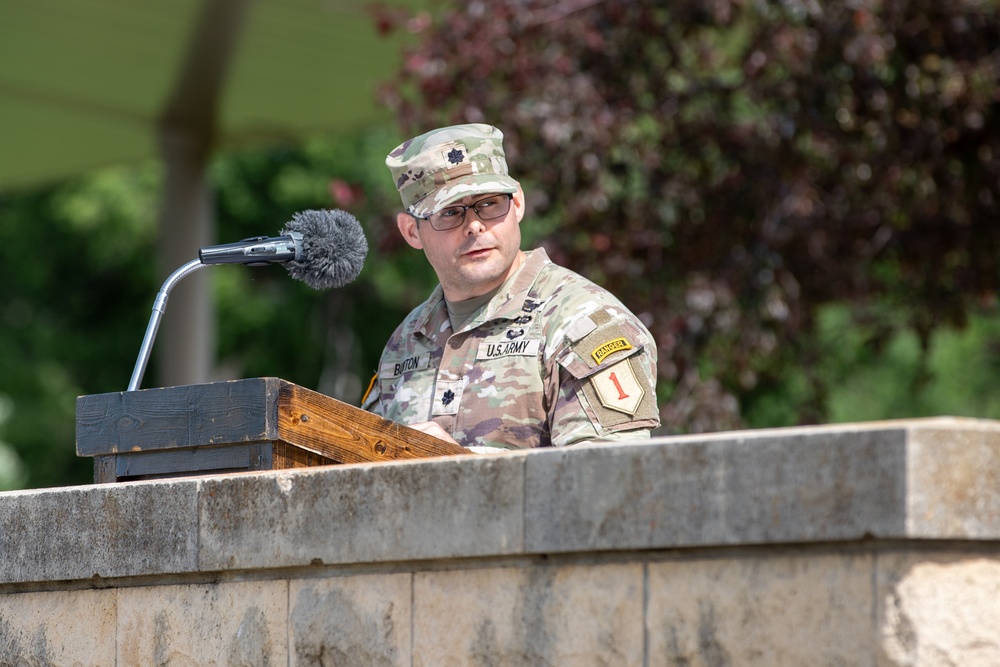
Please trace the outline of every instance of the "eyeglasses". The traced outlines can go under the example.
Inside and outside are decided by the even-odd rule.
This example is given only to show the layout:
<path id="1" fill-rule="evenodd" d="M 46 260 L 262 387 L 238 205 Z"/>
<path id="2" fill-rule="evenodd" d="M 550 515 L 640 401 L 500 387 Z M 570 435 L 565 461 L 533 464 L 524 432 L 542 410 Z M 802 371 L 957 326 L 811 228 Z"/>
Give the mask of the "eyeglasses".
<path id="1" fill-rule="evenodd" d="M 465 220 L 466 213 L 469 209 L 473 209 L 481 220 L 493 220 L 503 217 L 509 212 L 512 198 L 512 194 L 497 194 L 478 200 L 470 205 L 451 205 L 425 217 L 415 216 L 413 217 L 428 221 L 433 229 L 437 231 L 445 231 L 453 229 L 463 224 Z"/>

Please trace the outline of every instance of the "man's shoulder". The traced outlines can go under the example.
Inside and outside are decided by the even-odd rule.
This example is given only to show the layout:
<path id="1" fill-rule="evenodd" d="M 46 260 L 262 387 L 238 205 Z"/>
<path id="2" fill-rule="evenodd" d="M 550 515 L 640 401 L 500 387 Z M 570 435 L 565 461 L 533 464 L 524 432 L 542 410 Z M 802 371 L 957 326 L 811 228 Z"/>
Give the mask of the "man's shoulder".
<path id="1" fill-rule="evenodd" d="M 619 308 L 625 308 L 619 299 L 608 290 L 575 271 L 550 261 L 540 271 L 532 290 L 540 300 L 560 307 L 573 309 L 587 304 L 608 305 Z"/>

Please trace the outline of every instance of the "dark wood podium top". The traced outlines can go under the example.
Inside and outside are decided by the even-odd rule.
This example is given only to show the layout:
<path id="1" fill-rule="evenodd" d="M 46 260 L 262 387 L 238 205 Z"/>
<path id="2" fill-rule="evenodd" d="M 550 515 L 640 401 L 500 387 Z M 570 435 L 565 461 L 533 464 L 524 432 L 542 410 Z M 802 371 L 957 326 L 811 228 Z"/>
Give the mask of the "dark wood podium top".
<path id="1" fill-rule="evenodd" d="M 468 450 L 279 378 L 255 378 L 232 381 L 81 396 L 77 399 L 76 444 L 78 456 L 95 457 L 95 482 L 238 470 L 273 469 L 339 463 L 357 463 L 468 454 Z M 246 465 L 223 462 L 225 449 L 244 452 L 261 460 Z"/>

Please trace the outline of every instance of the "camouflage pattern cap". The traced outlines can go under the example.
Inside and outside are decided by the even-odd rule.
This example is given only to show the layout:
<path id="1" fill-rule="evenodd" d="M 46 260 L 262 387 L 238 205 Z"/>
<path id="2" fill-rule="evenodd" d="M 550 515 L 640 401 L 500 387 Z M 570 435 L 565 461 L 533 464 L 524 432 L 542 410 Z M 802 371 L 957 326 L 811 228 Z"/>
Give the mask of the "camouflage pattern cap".
<path id="1" fill-rule="evenodd" d="M 503 134 L 499 129 L 485 124 L 465 124 L 436 129 L 404 142 L 386 156 L 386 163 L 392 174 L 403 204 L 408 212 L 418 217 L 425 217 L 458 200 L 470 195 L 504 193 L 516 193 L 519 183 L 509 176 L 502 144 Z"/>

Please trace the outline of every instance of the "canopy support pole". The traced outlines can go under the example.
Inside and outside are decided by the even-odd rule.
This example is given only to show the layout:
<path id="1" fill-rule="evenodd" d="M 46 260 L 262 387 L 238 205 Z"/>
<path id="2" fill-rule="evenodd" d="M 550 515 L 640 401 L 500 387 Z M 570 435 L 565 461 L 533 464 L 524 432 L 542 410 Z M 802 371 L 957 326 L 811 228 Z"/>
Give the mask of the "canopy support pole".
<path id="1" fill-rule="evenodd" d="M 215 139 L 219 102 L 245 17 L 250 8 L 250 0 L 205 0 L 196 30 L 188 46 L 184 63 L 160 120 L 160 150 L 167 168 L 160 222 L 160 274 L 165 276 L 197 254 L 198 248 L 214 243 L 214 203 L 206 172 Z M 178 287 L 174 295 L 171 316 L 163 318 L 160 347 L 157 352 L 159 385 L 164 386 L 205 383 L 214 379 L 216 340 L 215 311 L 208 274 L 199 273 Z"/>

